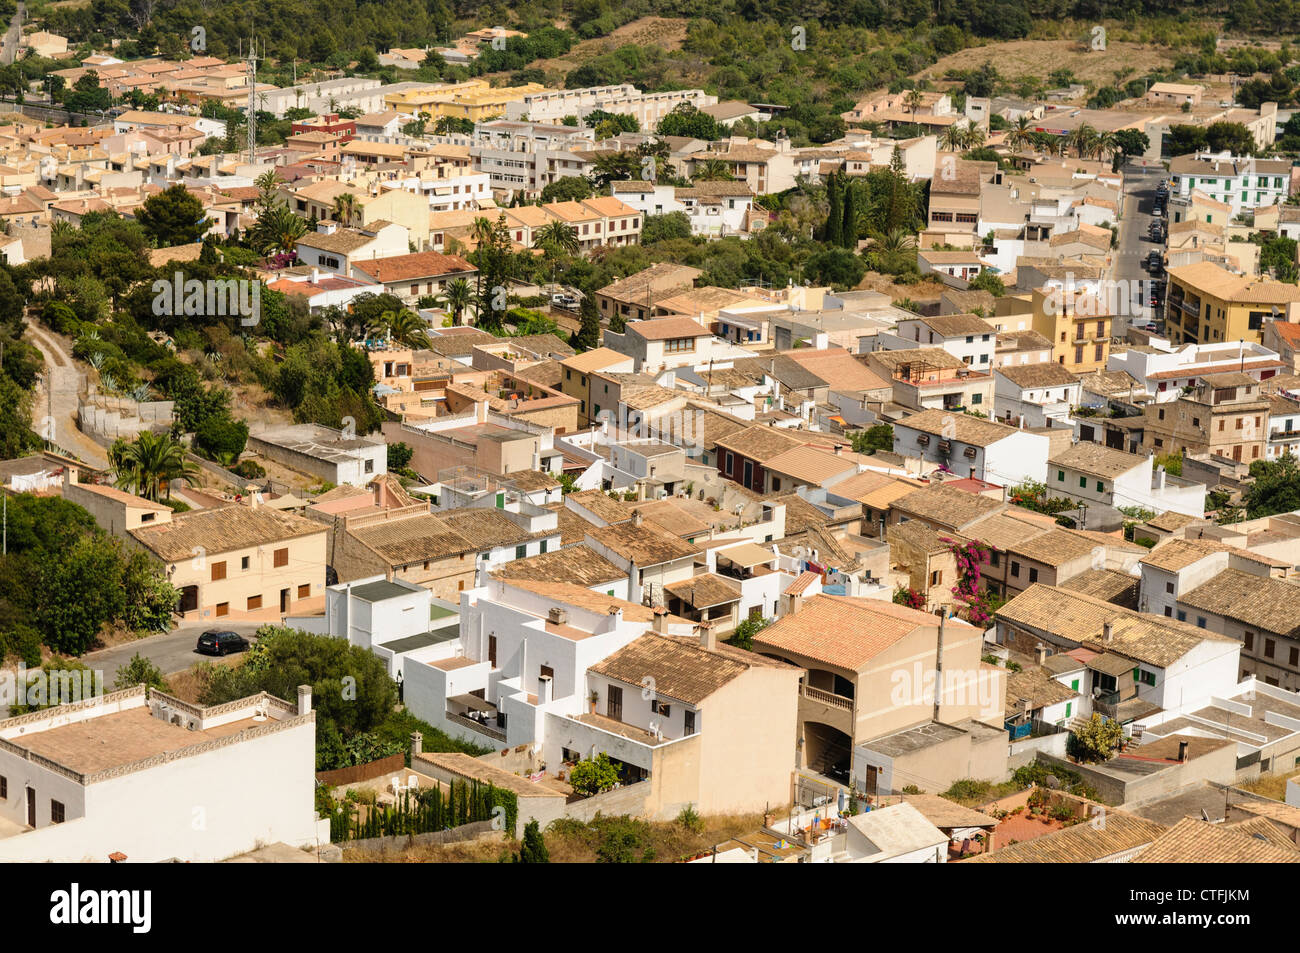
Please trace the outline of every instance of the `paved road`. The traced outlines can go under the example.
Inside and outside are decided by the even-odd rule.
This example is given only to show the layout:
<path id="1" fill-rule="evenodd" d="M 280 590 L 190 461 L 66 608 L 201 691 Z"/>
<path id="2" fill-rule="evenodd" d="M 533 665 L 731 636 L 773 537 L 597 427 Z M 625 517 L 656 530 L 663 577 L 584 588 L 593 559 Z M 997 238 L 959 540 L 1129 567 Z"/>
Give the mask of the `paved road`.
<path id="1" fill-rule="evenodd" d="M 16 58 L 21 38 L 21 28 L 25 13 L 25 4 L 19 1 L 16 11 L 0 46 L 0 59 L 6 65 L 12 64 Z"/>
<path id="2" fill-rule="evenodd" d="M 105 468 L 108 462 L 105 449 L 77 428 L 77 418 L 80 396 L 86 381 L 68 350 L 56 336 L 28 321 L 26 338 L 40 350 L 45 360 L 45 371 L 33 405 L 33 429 L 44 439 L 52 440 L 54 445 L 96 467 Z"/>
<path id="3" fill-rule="evenodd" d="M 1161 165 L 1153 161 L 1144 167 L 1139 160 L 1125 166 L 1125 210 L 1120 226 L 1114 266 L 1111 275 L 1112 279 L 1125 282 L 1146 280 L 1151 277 L 1142 265 L 1150 251 L 1163 247 L 1149 241 L 1148 233 L 1154 199 L 1154 191 L 1166 173 Z M 1132 316 L 1118 314 L 1112 322 L 1114 336 L 1124 337 Z M 1143 303 L 1144 308 L 1149 308 L 1149 295 Z"/>
<path id="4" fill-rule="evenodd" d="M 198 654 L 195 649 L 198 636 L 207 629 L 218 628 L 224 631 L 233 631 L 251 640 L 260 624 L 235 623 L 227 625 L 204 624 L 187 624 L 168 633 L 153 636 L 87 654 L 79 660 L 88 666 L 104 672 L 104 686 L 110 691 L 118 669 L 130 662 L 131 658 L 138 653 L 155 662 L 164 674 L 170 675 L 187 670 L 195 663 L 212 657 Z"/>

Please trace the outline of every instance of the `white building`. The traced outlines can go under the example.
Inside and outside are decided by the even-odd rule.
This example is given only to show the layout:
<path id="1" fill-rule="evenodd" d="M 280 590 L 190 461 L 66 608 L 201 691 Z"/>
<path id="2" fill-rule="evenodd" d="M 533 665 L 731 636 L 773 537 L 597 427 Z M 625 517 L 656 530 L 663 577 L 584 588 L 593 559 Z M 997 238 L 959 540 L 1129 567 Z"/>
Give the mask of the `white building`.
<path id="1" fill-rule="evenodd" d="M 1081 385 L 1076 376 L 1056 362 L 1048 362 L 1002 366 L 994 369 L 995 395 L 994 399 L 995 417 L 1012 425 L 1022 424 L 1032 427 L 1047 427 L 1049 420 L 1067 420 L 1072 408 L 1079 405 L 1081 398 Z"/>
<path id="2" fill-rule="evenodd" d="M 409 251 L 409 231 L 404 226 L 389 222 L 373 227 L 343 227 L 329 218 L 317 221 L 315 231 L 307 233 L 297 243 L 297 256 L 304 263 L 339 276 L 349 276 L 355 262 L 406 255 Z"/>
<path id="3" fill-rule="evenodd" d="M 1045 481 L 1050 443 L 1046 435 L 1014 428 L 959 412 L 931 409 L 904 418 L 894 424 L 894 453 L 939 464 L 962 477 L 968 476 L 1005 486 L 1016 485 L 1026 480 Z"/>
<path id="4" fill-rule="evenodd" d="M 0 722 L 0 774 L 5 794 L 0 800 L 0 860 L 7 862 L 107 862 L 110 854 L 121 852 L 132 862 L 213 862 L 277 842 L 303 847 L 328 841 L 328 820 L 318 821 L 314 808 L 315 722 L 309 686 L 299 686 L 296 705 L 264 694 L 204 709 L 140 685 L 89 700 L 45 709 Z"/>
<path id="5" fill-rule="evenodd" d="M 1193 190 L 1199 190 L 1213 199 L 1231 206 L 1233 216 L 1257 208 L 1284 203 L 1290 192 L 1291 160 L 1238 157 L 1225 151 L 1218 153 L 1205 152 L 1176 157 L 1170 162 L 1170 186 L 1171 200 L 1189 200 Z"/>
<path id="6" fill-rule="evenodd" d="M 506 119 L 559 124 L 567 117 L 576 117 L 582 124 L 589 113 L 598 110 L 614 114 L 631 115 L 643 131 L 652 131 L 661 119 L 679 105 L 685 103 L 700 108 L 717 104 L 717 97 L 698 89 L 669 90 L 660 92 L 643 92 L 630 84 L 555 90 L 550 89 L 525 95 L 521 101 L 507 103 Z"/>
<path id="7" fill-rule="evenodd" d="M 301 472 L 313 475 L 336 485 L 364 486 L 387 472 L 387 445 L 382 437 L 364 437 L 316 424 L 300 424 L 250 435 L 248 440 L 249 449 Z"/>
<path id="8" fill-rule="evenodd" d="M 941 348 L 975 370 L 987 371 L 992 368 L 996 350 L 996 332 L 989 322 L 973 314 L 952 314 L 928 317 L 916 316 L 900 320 L 895 333 L 880 332 L 876 337 L 879 347 L 892 350 L 931 347 Z"/>
<path id="9" fill-rule="evenodd" d="M 1166 339 L 1152 338 L 1146 347 L 1129 349 L 1119 353 L 1111 352 L 1107 361 L 1107 370 L 1124 370 L 1141 384 L 1146 394 L 1154 397 L 1157 402 L 1175 401 L 1180 397 L 1184 388 L 1197 386 L 1206 375 L 1236 372 L 1244 373 L 1260 381 L 1288 372 L 1286 365 L 1275 352 L 1253 342 L 1232 342 L 1173 345 Z"/>
<path id="10" fill-rule="evenodd" d="M 564 177 L 586 175 L 592 163 L 574 150 L 591 150 L 596 144 L 591 130 L 533 122 L 494 120 L 476 124 L 470 143 L 470 150 L 475 170 L 489 175 L 492 189 L 508 193 L 521 192 L 531 195 L 539 192 L 548 184 Z"/>
<path id="11" fill-rule="evenodd" d="M 1153 456 L 1134 454 L 1087 441 L 1078 443 L 1048 459 L 1048 493 L 1091 504 L 1099 504 L 1113 508 L 1134 507 L 1152 510 L 1157 513 L 1174 512 L 1199 518 L 1204 517 L 1206 485 L 1168 476 L 1162 467 L 1153 467 Z"/>

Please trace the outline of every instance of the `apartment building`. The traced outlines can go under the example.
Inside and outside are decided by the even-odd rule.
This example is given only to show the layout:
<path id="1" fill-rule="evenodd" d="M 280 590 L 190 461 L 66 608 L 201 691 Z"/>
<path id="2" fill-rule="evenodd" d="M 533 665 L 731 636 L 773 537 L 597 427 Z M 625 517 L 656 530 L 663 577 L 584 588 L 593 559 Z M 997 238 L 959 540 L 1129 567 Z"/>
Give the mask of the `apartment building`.
<path id="1" fill-rule="evenodd" d="M 916 457 L 929 462 L 946 465 L 952 472 L 1005 486 L 1014 485 L 1028 479 L 1043 482 L 1046 474 L 1049 443 L 1047 436 L 958 412 L 930 409 L 901 419 L 894 424 L 894 452 L 905 457 Z"/>
<path id="2" fill-rule="evenodd" d="M 682 103 L 701 108 L 717 104 L 717 97 L 698 89 L 669 90 L 660 92 L 643 92 L 631 84 L 616 85 L 555 90 L 547 89 L 524 95 L 520 100 L 507 104 L 505 114 L 507 120 L 560 124 L 568 117 L 577 117 L 580 125 L 584 125 L 586 116 L 596 110 L 635 117 L 641 129 L 653 130 L 661 119 Z"/>
<path id="3" fill-rule="evenodd" d="M 534 197 L 547 185 L 565 176 L 582 176 L 590 172 L 591 162 L 579 152 L 592 149 L 595 143 L 590 130 L 532 122 L 497 120 L 477 123 L 470 140 L 470 150 L 475 170 L 490 175 L 492 189 L 507 196 L 520 193 L 529 198 Z"/>
<path id="4" fill-rule="evenodd" d="M 958 413 L 967 409 L 987 414 L 993 413 L 995 388 L 992 375 L 986 370 L 973 370 L 964 360 L 939 347 L 926 347 L 872 351 L 866 357 L 867 368 L 880 377 L 891 382 L 893 400 L 903 407 L 918 411 L 931 410 L 946 410 Z M 993 343 L 991 339 L 987 344 L 979 341 L 977 346 L 988 349 L 968 356 L 973 359 L 986 358 L 992 353 Z"/>
<path id="5" fill-rule="evenodd" d="M 1073 286 L 1046 287 L 1033 291 L 1031 297 L 1031 327 L 1053 343 L 1053 359 L 1073 373 L 1082 374 L 1106 368 L 1110 350 L 1112 306 L 1103 296 L 1087 291 L 1076 291 Z"/>
<path id="6" fill-rule="evenodd" d="M 1049 493 L 1073 499 L 1079 502 L 1117 510 L 1124 507 L 1138 507 L 1160 513 L 1172 511 L 1199 518 L 1204 516 L 1206 489 L 1204 484 L 1187 481 L 1166 474 L 1163 467 L 1153 466 L 1153 456 L 1134 454 L 1088 442 L 1080 442 L 1048 459 Z"/>
<path id="7" fill-rule="evenodd" d="M 1214 200 L 1230 205 L 1232 217 L 1260 207 L 1283 204 L 1289 195 L 1291 180 L 1291 161 L 1282 159 L 1267 159 L 1233 156 L 1230 152 L 1212 153 L 1207 152 L 1176 157 L 1169 162 L 1171 203 L 1175 198 L 1189 198 L 1193 190 L 1199 190 Z"/>
<path id="8" fill-rule="evenodd" d="M 345 227 L 331 219 L 319 219 L 314 232 L 307 233 L 298 241 L 297 254 L 301 262 L 335 275 L 352 276 L 354 264 L 361 261 L 392 258 L 407 254 L 409 250 L 407 229 L 394 223 L 381 221 L 368 226 L 356 227 Z"/>
<path id="9" fill-rule="evenodd" d="M 1000 179 L 996 163 L 963 160 L 950 156 L 941 156 L 936 162 L 931 184 L 927 233 L 933 236 L 936 244 L 970 244 L 977 230 L 981 208 L 981 192 L 984 186 Z M 953 236 L 953 242 L 946 241 L 947 236 Z"/>
<path id="10" fill-rule="evenodd" d="M 1271 318 L 1289 321 L 1300 320 L 1300 289 L 1295 285 L 1266 278 L 1237 275 L 1212 262 L 1202 261 L 1169 269 L 1168 299 L 1166 309 L 1166 333 L 1173 344 L 1197 343 L 1202 344 L 1233 342 L 1262 343 L 1263 326 Z"/>
<path id="11" fill-rule="evenodd" d="M 699 269 L 669 262 L 661 262 L 607 285 L 596 292 L 596 299 L 602 320 L 607 322 L 618 314 L 625 322 L 647 319 L 655 316 L 655 304 L 674 297 L 694 288 L 694 282 L 702 273 Z"/>
<path id="12" fill-rule="evenodd" d="M 1183 450 L 1192 454 L 1209 454 L 1247 463 L 1264 458 L 1268 439 L 1269 400 L 1259 391 L 1260 383 L 1248 375 L 1237 372 L 1203 376 L 1195 387 L 1172 402 L 1145 405 L 1142 447 L 1145 451 L 1160 454 Z"/>
<path id="13" fill-rule="evenodd" d="M 1159 403 L 1176 400 L 1184 389 L 1198 385 L 1205 376 L 1224 373 L 1243 373 L 1258 381 L 1264 381 L 1290 369 L 1277 353 L 1256 342 L 1228 341 L 1223 343 L 1174 345 L 1160 338 L 1152 338 L 1146 345 L 1130 348 L 1109 358 L 1107 364 L 1108 370 L 1125 372 L 1141 386 L 1135 392 L 1144 393 Z"/>
<path id="14" fill-rule="evenodd" d="M 992 366 L 997 334 L 986 320 L 974 314 L 959 313 L 929 317 L 908 317 L 898 321 L 896 332 L 876 334 L 876 340 L 883 348 L 917 348 L 940 347 L 974 370 L 989 371 Z"/>

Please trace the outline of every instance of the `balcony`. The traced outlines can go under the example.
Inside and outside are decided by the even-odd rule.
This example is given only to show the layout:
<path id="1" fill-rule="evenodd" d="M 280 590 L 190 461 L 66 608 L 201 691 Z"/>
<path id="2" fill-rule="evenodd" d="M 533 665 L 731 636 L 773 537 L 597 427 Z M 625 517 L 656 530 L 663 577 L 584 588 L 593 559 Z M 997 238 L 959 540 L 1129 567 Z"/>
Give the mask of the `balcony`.
<path id="1" fill-rule="evenodd" d="M 801 689 L 802 696 L 830 706 L 848 711 L 853 711 L 854 699 L 828 691 L 812 687 L 804 684 Z"/>

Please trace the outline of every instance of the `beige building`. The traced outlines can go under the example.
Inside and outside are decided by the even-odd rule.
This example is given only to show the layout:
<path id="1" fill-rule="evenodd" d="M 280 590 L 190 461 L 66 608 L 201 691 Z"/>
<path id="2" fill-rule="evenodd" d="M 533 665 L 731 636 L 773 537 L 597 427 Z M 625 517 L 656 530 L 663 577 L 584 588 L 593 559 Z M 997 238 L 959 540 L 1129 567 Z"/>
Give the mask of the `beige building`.
<path id="1" fill-rule="evenodd" d="M 912 783 L 927 790 L 942 790 L 959 778 L 1000 779 L 1006 775 L 1007 738 L 1003 725 L 1005 693 L 1004 671 L 982 662 L 982 630 L 956 619 L 941 620 L 928 613 L 887 602 L 821 594 L 805 600 L 795 599 L 790 612 L 754 637 L 755 652 L 795 664 L 805 671 L 799 704 L 798 767 L 840 778 L 851 777 L 867 795 L 896 792 Z"/>
<path id="2" fill-rule="evenodd" d="M 185 621 L 274 621 L 291 612 L 309 614 L 324 609 L 326 529 L 318 523 L 256 503 L 249 505 L 235 504 L 177 514 L 159 514 L 157 521 L 128 531 L 124 535 L 164 564 L 168 579 L 181 593 L 178 611 Z"/>
<path id="3" fill-rule="evenodd" d="M 1183 450 L 1197 454 L 1207 453 L 1246 463 L 1266 457 L 1270 403 L 1260 391 L 1260 383 L 1247 374 L 1232 372 L 1202 376 L 1200 383 L 1188 393 L 1174 401 L 1147 405 L 1144 409 L 1143 448 L 1158 455 Z"/>

